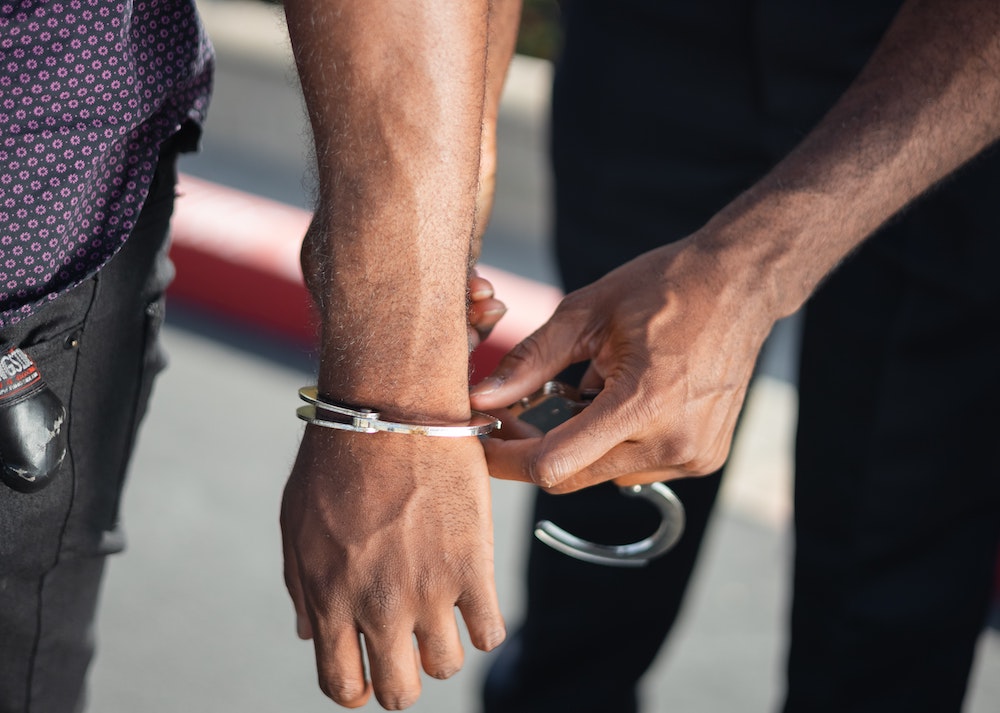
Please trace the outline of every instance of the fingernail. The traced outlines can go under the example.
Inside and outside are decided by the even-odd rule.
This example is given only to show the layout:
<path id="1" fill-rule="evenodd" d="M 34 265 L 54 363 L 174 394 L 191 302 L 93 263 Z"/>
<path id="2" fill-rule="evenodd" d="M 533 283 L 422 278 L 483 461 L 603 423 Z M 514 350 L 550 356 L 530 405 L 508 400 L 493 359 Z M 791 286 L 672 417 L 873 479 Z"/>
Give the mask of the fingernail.
<path id="1" fill-rule="evenodd" d="M 470 287 L 470 297 L 474 300 L 478 300 L 490 298 L 494 295 L 494 289 L 491 283 L 485 280 L 477 279 L 474 287 Z"/>
<path id="2" fill-rule="evenodd" d="M 492 393 L 502 385 L 503 381 L 499 377 L 493 376 L 488 376 L 470 389 L 470 395 L 474 396 L 485 395 Z"/>
<path id="3" fill-rule="evenodd" d="M 485 311 L 482 315 L 485 319 L 487 317 L 492 318 L 494 317 L 499 318 L 503 316 L 509 310 L 505 307 L 500 307 Z"/>

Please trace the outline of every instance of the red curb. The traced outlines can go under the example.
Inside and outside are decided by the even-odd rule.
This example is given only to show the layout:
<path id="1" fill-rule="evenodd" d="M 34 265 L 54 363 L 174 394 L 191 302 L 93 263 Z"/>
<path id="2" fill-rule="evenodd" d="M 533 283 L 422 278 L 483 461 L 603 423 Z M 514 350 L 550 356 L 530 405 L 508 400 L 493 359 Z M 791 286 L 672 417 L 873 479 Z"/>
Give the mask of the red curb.
<path id="1" fill-rule="evenodd" d="M 170 297 L 209 313 L 304 346 L 316 345 L 316 315 L 304 285 L 298 258 L 301 241 L 311 220 L 310 212 L 182 174 L 178 188 L 178 198 L 173 219 L 171 256 L 178 273 L 169 291 Z M 507 304 L 508 311 L 488 339 L 475 352 L 472 357 L 474 380 L 490 372 L 509 349 L 543 323 L 562 298 L 559 289 L 481 264 L 477 271 L 494 285 L 496 296 Z"/>

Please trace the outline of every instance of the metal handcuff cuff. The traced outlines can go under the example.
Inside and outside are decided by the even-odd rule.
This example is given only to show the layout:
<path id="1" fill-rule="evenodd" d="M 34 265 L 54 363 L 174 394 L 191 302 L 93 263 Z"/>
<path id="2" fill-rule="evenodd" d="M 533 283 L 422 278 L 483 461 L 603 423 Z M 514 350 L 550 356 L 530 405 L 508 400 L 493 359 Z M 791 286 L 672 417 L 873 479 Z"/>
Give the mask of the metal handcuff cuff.
<path id="1" fill-rule="evenodd" d="M 579 538 L 548 520 L 536 522 L 534 534 L 540 540 L 558 551 L 577 559 L 603 565 L 625 567 L 639 567 L 672 549 L 682 535 L 685 525 L 685 511 L 682 503 L 673 491 L 663 483 L 654 483 L 619 487 L 620 494 L 646 500 L 658 509 L 661 520 L 658 528 L 650 535 L 636 542 L 618 545 L 599 544 Z M 592 402 L 599 391 L 580 391 L 561 382 L 550 381 L 535 393 L 519 401 L 507 409 L 520 420 L 533 426 L 543 432 L 547 432 L 577 414 Z"/>
<path id="2" fill-rule="evenodd" d="M 302 387 L 299 391 L 299 397 L 309 405 L 297 409 L 297 416 L 310 424 L 335 429 L 368 434 L 382 432 L 439 437 L 451 437 L 484 436 L 501 427 L 501 421 L 487 414 L 475 412 L 467 425 L 452 425 L 442 426 L 402 423 L 383 420 L 379 411 L 330 401 L 319 396 L 317 387 Z"/>
<path id="3" fill-rule="evenodd" d="M 536 523 L 534 535 L 547 545 L 571 557 L 596 564 L 624 567 L 638 567 L 667 552 L 676 544 L 684 530 L 685 514 L 683 505 L 671 489 L 662 483 L 619 487 L 622 494 L 646 500 L 657 508 L 662 521 L 654 533 L 638 541 L 619 545 L 598 544 L 578 537 L 545 519 Z M 332 402 L 318 395 L 317 387 L 302 387 L 298 396 L 308 404 L 297 409 L 297 417 L 313 425 L 362 433 L 387 432 L 442 437 L 485 436 L 501 428 L 501 420 L 475 411 L 468 425 L 442 426 L 401 423 L 383 420 L 379 411 Z M 515 403 L 507 409 L 520 420 L 546 433 L 578 413 L 592 401 L 597 392 L 580 392 L 563 383 L 553 381 L 545 384 L 538 392 Z"/>

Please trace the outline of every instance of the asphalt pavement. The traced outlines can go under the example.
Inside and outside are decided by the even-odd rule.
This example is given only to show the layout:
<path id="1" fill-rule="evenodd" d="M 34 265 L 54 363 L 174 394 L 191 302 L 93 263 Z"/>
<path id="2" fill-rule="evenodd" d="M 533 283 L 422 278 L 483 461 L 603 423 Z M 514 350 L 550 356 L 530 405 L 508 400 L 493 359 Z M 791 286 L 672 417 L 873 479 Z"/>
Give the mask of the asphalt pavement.
<path id="1" fill-rule="evenodd" d="M 122 512 L 130 547 L 110 562 L 97 633 L 99 654 L 93 670 L 90 711 L 112 713 L 328 711 L 335 708 L 316 687 L 311 645 L 295 637 L 293 612 L 283 587 L 278 519 L 279 498 L 303 428 L 294 416 L 297 387 L 312 381 L 312 355 L 291 345 L 173 305 L 163 336 L 172 364 L 159 381 L 136 454 Z M 773 710 L 780 699 L 788 599 L 790 440 L 796 402 L 791 372 L 794 325 L 787 326 L 772 346 L 763 378 L 749 399 L 745 426 L 737 441 L 727 484 L 679 627 L 645 681 L 645 710 L 708 713 Z M 308 134 L 275 9 L 238 0 L 202 0 L 205 17 L 220 54 L 217 88 L 201 156 L 184 160 L 182 171 L 303 207 L 309 207 Z M 548 65 L 518 59 L 505 99 L 501 120 L 497 210 L 486 238 L 485 262 L 547 283 L 555 279 L 546 243 L 548 184 L 544 152 Z M 522 550 L 532 527 L 527 518 L 528 486 L 498 482 L 493 487 L 499 593 L 504 614 L 513 623 L 522 609 Z M 490 657 L 467 646 L 467 666 L 449 682 L 427 680 L 416 713 L 476 713 L 479 680 Z M 992 713 L 1000 710 L 1000 635 L 984 635 L 967 712 Z"/>

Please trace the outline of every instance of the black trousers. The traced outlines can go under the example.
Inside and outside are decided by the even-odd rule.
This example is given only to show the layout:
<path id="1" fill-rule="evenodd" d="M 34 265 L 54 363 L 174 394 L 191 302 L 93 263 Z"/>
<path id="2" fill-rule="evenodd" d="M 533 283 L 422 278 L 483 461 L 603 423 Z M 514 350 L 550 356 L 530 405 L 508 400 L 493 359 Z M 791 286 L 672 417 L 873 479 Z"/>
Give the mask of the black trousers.
<path id="1" fill-rule="evenodd" d="M 877 234 L 827 281 L 806 307 L 800 371 L 795 503 L 796 550 L 786 713 L 959 711 L 976 640 L 985 620 L 1000 534 L 1000 460 L 992 438 L 998 427 L 1000 328 L 1000 221 L 995 198 L 1000 182 L 1000 159 L 994 151 L 938 188 Z M 565 6 L 566 44 L 556 72 L 551 140 L 556 180 L 556 243 L 566 288 L 578 288 L 646 250 L 688 235 L 775 164 L 820 117 L 855 76 L 899 3 L 885 1 L 838 10 L 838 3 L 725 0 L 710 3 L 576 0 Z M 718 476 L 674 483 L 691 521 L 678 547 L 643 571 L 624 571 L 575 562 L 534 541 L 529 552 L 526 618 L 497 656 L 483 689 L 486 713 L 628 713 L 638 710 L 636 688 L 676 618 L 718 487 Z M 538 495 L 535 513 L 598 541 L 623 542 L 650 530 L 633 504 L 606 487 L 567 496 Z"/>
<path id="2" fill-rule="evenodd" d="M 0 334 L 4 346 L 18 345 L 34 359 L 44 379 L 68 409 L 69 453 L 50 485 L 37 493 L 21 494 L 0 484 L 0 667 L 0 712 L 63 713 L 83 709 L 85 675 L 94 649 L 93 626 L 105 557 L 125 546 L 118 522 L 119 503 L 126 470 L 155 376 L 165 364 L 156 340 L 163 315 L 163 293 L 174 271 L 167 257 L 168 224 L 173 209 L 176 154 L 168 151 L 162 156 L 153 185 L 135 229 L 123 249 L 97 275 Z"/>

